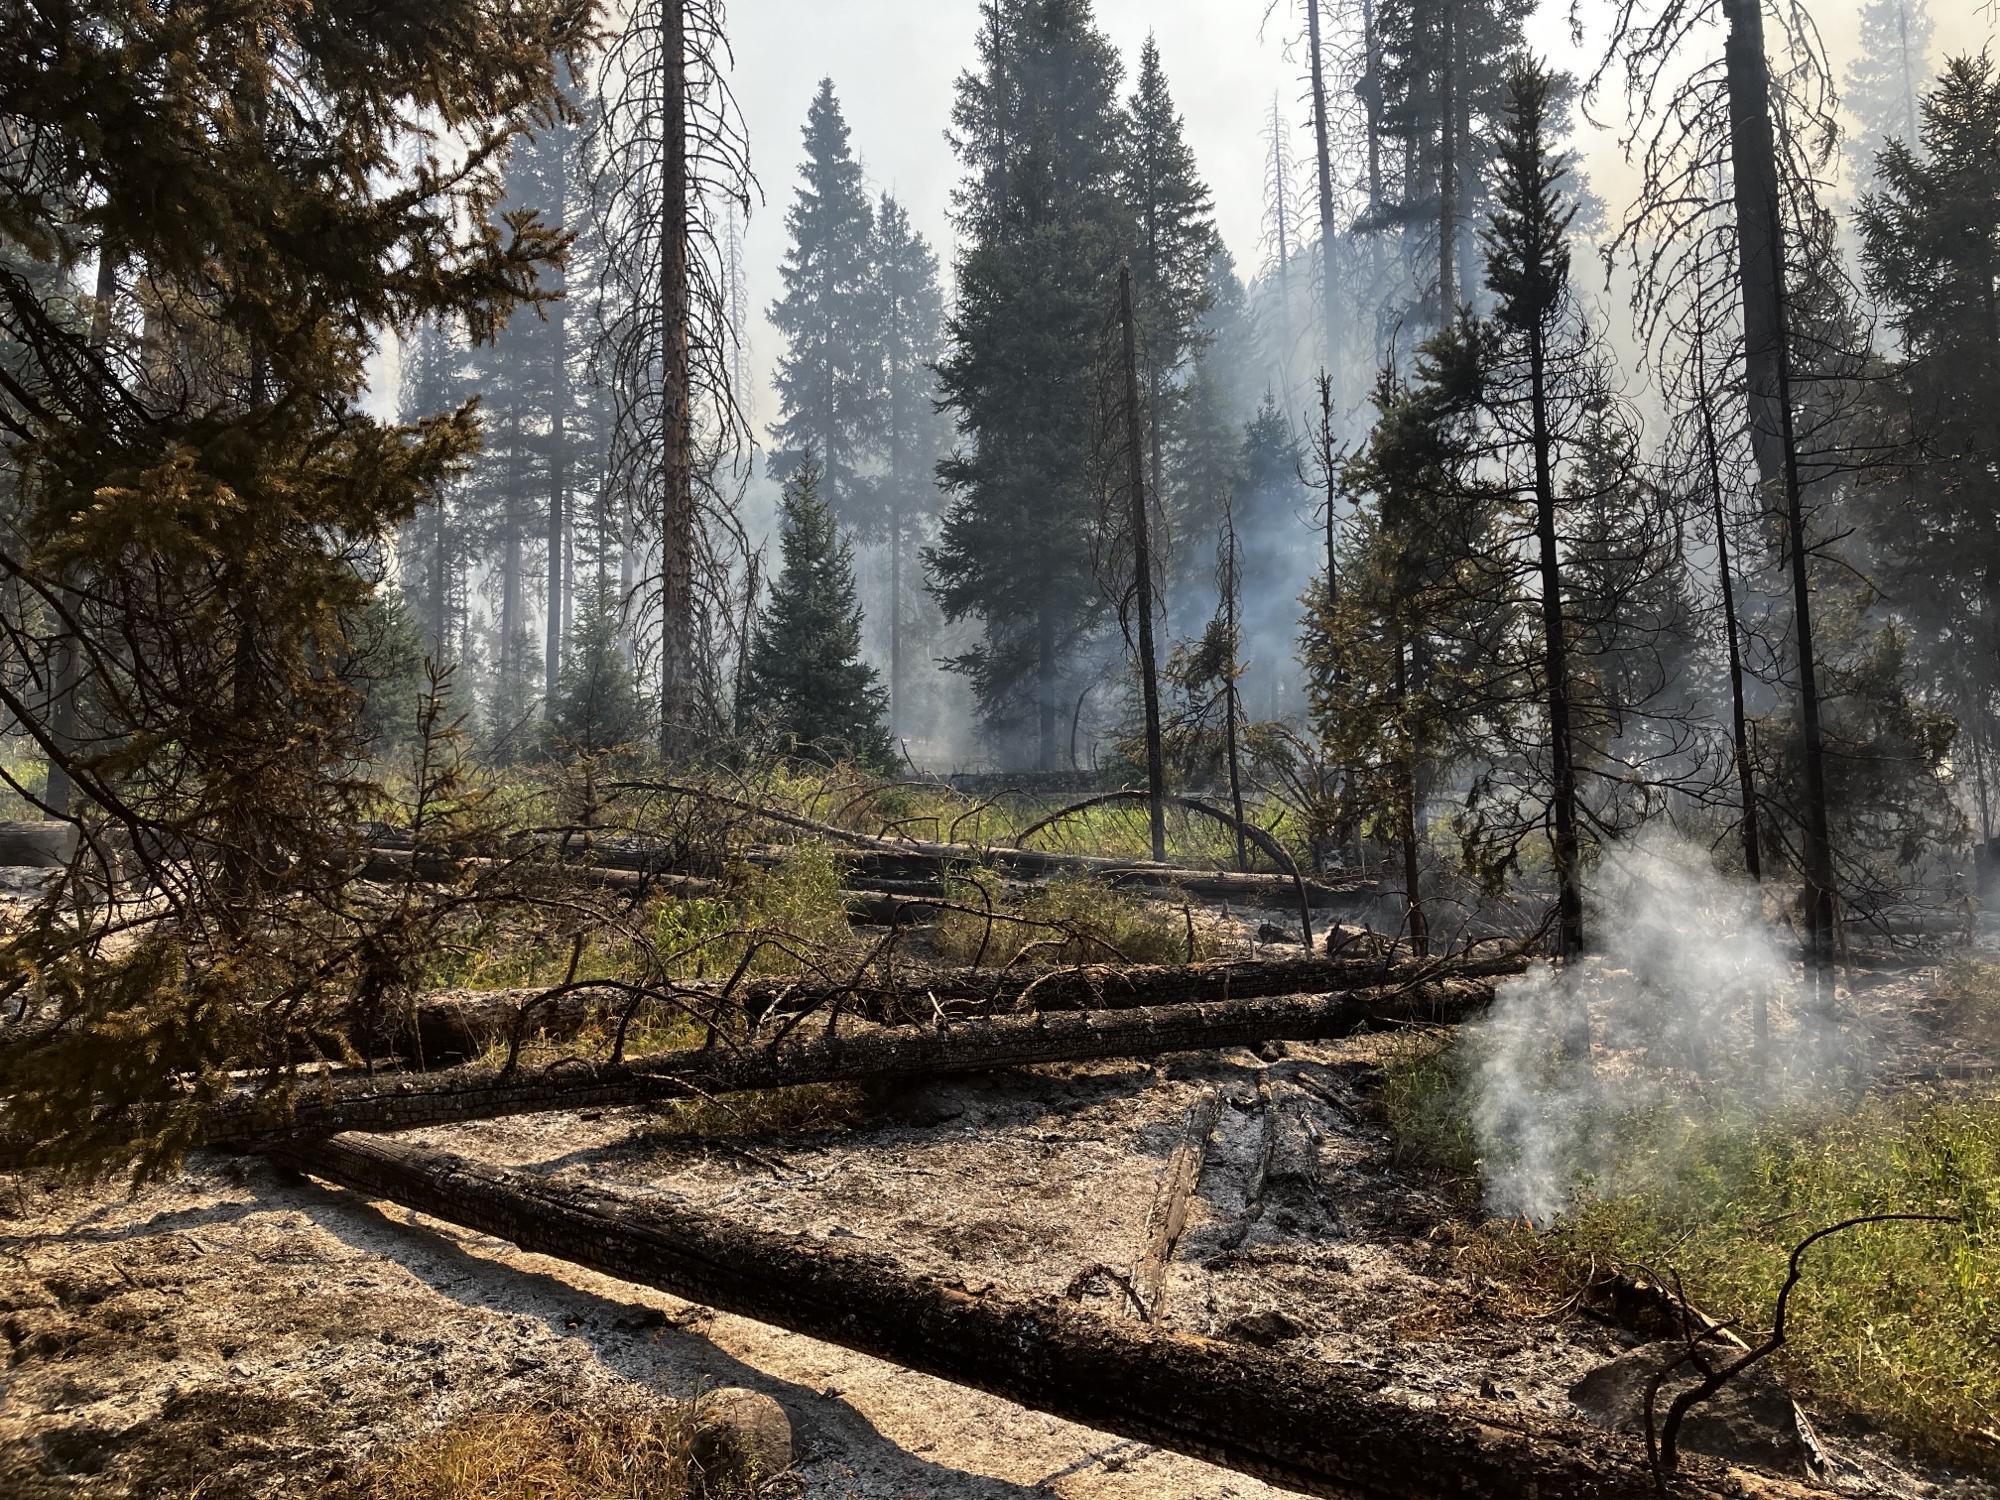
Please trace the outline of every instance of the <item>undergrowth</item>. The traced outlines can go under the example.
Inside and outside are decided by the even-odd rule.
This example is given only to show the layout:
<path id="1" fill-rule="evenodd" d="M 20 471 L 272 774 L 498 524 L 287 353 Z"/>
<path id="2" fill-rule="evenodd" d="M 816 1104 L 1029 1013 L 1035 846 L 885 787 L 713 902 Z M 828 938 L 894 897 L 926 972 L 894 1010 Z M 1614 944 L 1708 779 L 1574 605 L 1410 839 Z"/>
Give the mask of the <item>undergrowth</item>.
<path id="1" fill-rule="evenodd" d="M 1544 1232 L 1521 1223 L 1484 1222 L 1461 1239 L 1460 1254 L 1481 1269 L 1558 1289 L 1573 1289 L 1592 1268 L 1621 1265 L 1679 1279 L 1695 1305 L 1755 1336 L 1767 1327 L 1792 1247 L 1816 1229 L 1862 1215 L 1890 1211 L 1939 1213 L 1956 1224 L 1870 1224 L 1816 1245 L 1796 1293 L 1781 1361 L 1793 1386 L 1890 1426 L 1939 1451 L 1991 1462 L 2000 1452 L 2000 1094 L 1913 1093 L 1751 1115 L 1681 1102 L 1670 1109 L 1651 1108 L 1622 1123 L 1621 1178 L 1615 1189 L 1581 1182 L 1569 1215 Z M 1478 1199 L 1478 1146 L 1466 1116 L 1463 1054 L 1451 1044 L 1430 1040 L 1410 1043 L 1386 1066 L 1382 1105 L 1405 1157 L 1454 1178 L 1472 1210 Z"/>
<path id="2" fill-rule="evenodd" d="M 971 884 L 956 885 L 949 894 L 960 907 L 979 909 L 941 911 L 931 939 L 939 957 L 949 963 L 1003 966 L 1017 961 L 1042 964 L 1114 963 L 1177 964 L 1214 955 L 1217 945 L 1201 924 L 1191 924 L 1182 910 L 1157 900 L 1148 900 L 1087 877 L 1065 876 L 1046 881 L 1015 901 L 995 900 L 993 911 L 1045 926 L 995 920 L 989 934 L 979 887 Z"/>

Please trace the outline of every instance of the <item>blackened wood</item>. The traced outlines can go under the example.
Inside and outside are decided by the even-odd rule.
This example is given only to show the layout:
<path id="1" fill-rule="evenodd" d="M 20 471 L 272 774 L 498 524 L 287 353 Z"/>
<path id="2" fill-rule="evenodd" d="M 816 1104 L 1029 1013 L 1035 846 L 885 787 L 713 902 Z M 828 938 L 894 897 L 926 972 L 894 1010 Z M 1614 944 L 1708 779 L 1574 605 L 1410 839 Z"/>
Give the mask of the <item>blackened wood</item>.
<path id="1" fill-rule="evenodd" d="M 274 1149 L 277 1159 L 319 1178 L 613 1277 L 877 1357 L 1113 1434 L 1165 1447 L 1313 1495 L 1382 1497 L 1505 1497 L 1509 1500 L 1640 1500 L 1655 1489 L 1636 1442 L 1544 1418 L 1520 1406 L 1449 1395 L 1416 1404 L 1384 1392 L 1381 1376 L 1121 1320 L 1051 1297 L 1029 1297 L 913 1273 L 891 1259 L 845 1242 L 747 1227 L 701 1208 L 648 1200 L 378 1139 L 347 1135 Z M 1675 1480 L 1676 1494 L 1797 1497 L 1799 1489 L 1690 1459 Z"/>

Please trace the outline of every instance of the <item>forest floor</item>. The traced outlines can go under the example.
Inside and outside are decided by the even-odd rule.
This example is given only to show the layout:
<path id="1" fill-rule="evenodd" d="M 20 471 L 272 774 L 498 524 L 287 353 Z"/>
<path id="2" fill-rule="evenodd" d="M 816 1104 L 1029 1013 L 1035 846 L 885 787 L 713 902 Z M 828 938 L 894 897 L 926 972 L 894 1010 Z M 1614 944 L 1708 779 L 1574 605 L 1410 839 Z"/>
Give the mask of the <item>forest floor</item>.
<path id="1" fill-rule="evenodd" d="M 10 1345 L 0 1377 L 0 1492 L 12 1497 L 365 1495 L 385 1460 L 470 1417 L 525 1407 L 595 1408 L 724 1385 L 775 1397 L 795 1425 L 798 1466 L 775 1493 L 862 1499 L 1216 1500 L 1281 1494 L 1259 1482 L 754 1322 L 705 1310 L 246 1159 L 199 1153 L 178 1176 L 133 1193 L 0 1179 L 0 1329 Z M 1570 1389 L 1644 1340 L 1465 1251 L 1462 1202 L 1400 1153 L 1375 1098 L 1396 1038 L 1132 1062 L 1022 1069 L 869 1098 L 841 1128 L 711 1141 L 674 1134 L 670 1116 L 631 1109 L 531 1117 L 423 1132 L 415 1140 L 486 1160 L 728 1211 L 775 1230 L 865 1241 L 915 1270 L 1034 1293 L 1072 1292 L 1118 1314 L 1116 1282 L 1141 1253 L 1150 1203 L 1190 1102 L 1210 1087 L 1225 1101 L 1166 1290 L 1166 1324 L 1355 1367 L 1415 1403 L 1454 1390 L 1517 1403 L 1524 1416 L 1577 1417 Z M 1821 1435 L 1843 1464 L 1830 1487 L 1845 1494 L 1922 1497 L 2000 1494 L 1838 1414 L 1819 1413 Z M 1721 1440 L 1782 1469 L 1789 1435 L 1747 1419 Z M 1271 1108 L 1276 1148 L 1260 1203 L 1246 1199 Z M 1920 990 L 1930 970 L 1879 978 Z"/>

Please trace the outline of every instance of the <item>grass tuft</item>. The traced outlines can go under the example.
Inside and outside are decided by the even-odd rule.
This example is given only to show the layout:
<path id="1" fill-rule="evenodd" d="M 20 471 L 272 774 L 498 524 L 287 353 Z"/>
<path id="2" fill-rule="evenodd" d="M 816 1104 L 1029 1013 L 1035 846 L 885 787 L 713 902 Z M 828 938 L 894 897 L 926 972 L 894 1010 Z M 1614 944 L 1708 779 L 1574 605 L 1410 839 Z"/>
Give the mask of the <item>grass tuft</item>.
<path id="1" fill-rule="evenodd" d="M 720 1500 L 752 1496 L 752 1488 L 698 1488 L 691 1455 L 695 1426 L 688 1406 L 669 1404 L 657 1407 L 582 1413 L 559 1409 L 523 1408 L 477 1413 L 378 1462 L 357 1487 L 364 1500 L 688 1500 L 698 1493 Z"/>

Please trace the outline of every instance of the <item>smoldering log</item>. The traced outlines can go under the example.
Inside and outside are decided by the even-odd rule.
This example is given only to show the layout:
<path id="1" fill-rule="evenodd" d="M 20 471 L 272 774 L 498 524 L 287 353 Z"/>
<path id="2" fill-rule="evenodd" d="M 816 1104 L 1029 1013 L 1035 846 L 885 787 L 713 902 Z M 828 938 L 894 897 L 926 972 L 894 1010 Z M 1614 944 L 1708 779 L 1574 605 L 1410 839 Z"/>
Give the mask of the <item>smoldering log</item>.
<path id="1" fill-rule="evenodd" d="M 1116 1435 L 1168 1448 L 1309 1494 L 1329 1496 L 1638 1500 L 1657 1491 L 1637 1443 L 1543 1418 L 1514 1405 L 1449 1395 L 1419 1407 L 1383 1393 L 1379 1380 L 1336 1366 L 1116 1319 L 1052 1297 L 1023 1296 L 912 1273 L 890 1259 L 845 1243 L 748 1227 L 704 1209 L 645 1200 L 380 1139 L 343 1135 L 273 1149 L 276 1159 L 321 1179 L 597 1272 L 877 1357 Z M 1678 1493 L 1796 1500 L 1797 1486 L 1690 1458 L 1674 1481 Z"/>
<path id="2" fill-rule="evenodd" d="M 1106 1010 L 1289 994 L 1326 993 L 1436 979 L 1494 979 L 1524 972 L 1528 961 L 1520 958 L 1446 960 L 1430 965 L 1388 964 L 1369 959 L 1296 958 L 1219 961 L 1186 966 L 1087 965 L 1061 969 L 1023 970 L 909 968 L 890 983 L 878 976 L 843 985 L 817 977 L 747 980 L 726 997 L 719 985 L 697 981 L 676 982 L 671 989 L 696 1009 L 717 1010 L 725 998 L 751 1019 L 840 1009 L 882 1023 L 932 1021 L 941 1008 L 957 1018 L 1034 1010 Z M 579 988 L 546 1000 L 548 989 L 443 992 L 381 1017 L 378 1034 L 352 1036 L 353 1045 L 372 1056 L 435 1059 L 476 1056 L 512 1035 L 525 1007 L 529 1031 L 554 1040 L 568 1039 L 614 1018 L 630 1002 L 629 990 Z M 665 998 L 641 1001 L 638 1017 L 649 1020 L 666 1017 L 672 1007 Z"/>
<path id="3" fill-rule="evenodd" d="M 1445 980 L 1327 995 L 1283 996 L 1110 1011 L 1048 1012 L 974 1020 L 938 1027 L 865 1027 L 834 1035 L 806 1026 L 770 1042 L 719 1044 L 603 1062 L 573 1059 L 542 1069 L 471 1065 L 422 1074 L 324 1078 L 302 1085 L 287 1110 L 284 1099 L 250 1095 L 224 1105 L 206 1119 L 198 1138 L 208 1144 L 249 1142 L 277 1134 L 325 1135 L 347 1130 L 394 1130 L 555 1110 L 605 1107 L 821 1083 L 870 1083 L 989 1071 L 1015 1066 L 1201 1051 L 1279 1040 L 1318 1040 L 1379 1026 L 1457 1022 L 1491 1002 L 1491 981 Z"/>

